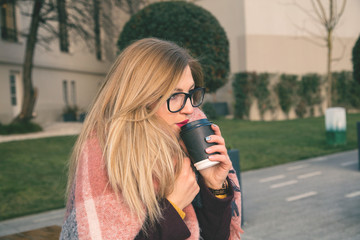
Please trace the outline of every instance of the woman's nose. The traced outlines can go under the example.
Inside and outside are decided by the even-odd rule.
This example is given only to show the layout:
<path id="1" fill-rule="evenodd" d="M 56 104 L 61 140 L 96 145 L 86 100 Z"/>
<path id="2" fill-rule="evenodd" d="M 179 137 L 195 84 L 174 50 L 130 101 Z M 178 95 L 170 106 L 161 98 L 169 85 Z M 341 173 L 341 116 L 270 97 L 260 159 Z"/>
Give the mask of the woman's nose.
<path id="1" fill-rule="evenodd" d="M 189 97 L 186 101 L 184 108 L 181 110 L 181 113 L 185 114 L 189 114 L 193 113 L 194 109 L 194 108 L 191 103 L 191 99 Z"/>

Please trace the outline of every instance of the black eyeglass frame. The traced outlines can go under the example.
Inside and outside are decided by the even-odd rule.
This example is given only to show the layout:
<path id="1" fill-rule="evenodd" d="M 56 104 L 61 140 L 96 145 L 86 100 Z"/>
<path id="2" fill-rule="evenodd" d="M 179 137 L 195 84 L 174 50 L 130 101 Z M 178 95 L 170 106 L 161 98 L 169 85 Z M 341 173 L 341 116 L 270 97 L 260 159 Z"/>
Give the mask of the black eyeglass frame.
<path id="1" fill-rule="evenodd" d="M 190 98 L 190 102 L 193 107 L 199 107 L 203 102 L 204 97 L 205 93 L 205 88 L 201 87 L 197 87 L 189 91 L 189 93 L 181 92 L 177 92 L 171 95 L 167 100 L 167 106 L 168 110 L 172 113 L 175 113 L 181 111 L 185 106 L 188 98 Z M 183 94 L 185 95 L 183 103 L 179 110 L 173 111 L 170 108 L 170 101 L 173 96 L 180 95 L 178 94 Z M 194 92 L 198 91 L 201 90 L 202 92 L 201 99 L 198 105 L 193 105 L 192 97 L 193 97 Z"/>

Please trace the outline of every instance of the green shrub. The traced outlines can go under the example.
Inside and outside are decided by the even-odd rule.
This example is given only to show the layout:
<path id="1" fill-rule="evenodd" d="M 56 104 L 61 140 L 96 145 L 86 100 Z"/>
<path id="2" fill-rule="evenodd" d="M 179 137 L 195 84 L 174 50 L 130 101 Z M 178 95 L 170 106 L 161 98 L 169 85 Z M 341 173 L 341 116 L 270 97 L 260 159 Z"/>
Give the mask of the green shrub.
<path id="1" fill-rule="evenodd" d="M 254 90 L 253 89 L 254 85 L 253 82 L 256 75 L 255 73 L 251 73 L 244 72 L 240 73 L 236 73 L 234 76 L 233 85 L 232 83 L 235 100 L 235 102 L 234 117 L 244 119 L 245 117 L 249 117 L 250 109 L 252 102 L 252 98 Z"/>
<path id="2" fill-rule="evenodd" d="M 214 120 L 218 119 L 218 114 L 217 114 L 215 109 L 212 103 L 208 102 L 206 102 L 202 105 L 202 109 L 208 118 L 210 120 Z"/>
<path id="3" fill-rule="evenodd" d="M 347 108 L 347 109 L 352 108 L 360 108 L 360 84 L 355 81 L 354 81 L 352 72 L 347 71 L 343 71 L 339 72 L 333 72 L 332 75 L 334 83 L 332 98 L 333 104 L 339 106 Z"/>
<path id="4" fill-rule="evenodd" d="M 173 2 L 162 2 L 151 4 L 146 7 L 131 17 L 124 27 L 119 37 L 118 44 L 118 48 L 121 50 L 135 40 L 150 37 L 154 37 L 172 41 L 189 50 L 191 55 L 199 59 L 204 71 L 205 86 L 208 92 L 214 92 L 228 81 L 229 65 L 229 43 L 225 32 L 217 20 L 211 13 L 204 9 L 191 3 L 180 1 Z"/>
<path id="5" fill-rule="evenodd" d="M 254 76 L 254 83 L 253 81 L 254 87 L 253 86 L 254 92 L 254 96 L 257 98 L 258 102 L 258 108 L 260 113 L 261 119 L 263 119 L 264 113 L 268 110 L 273 108 L 273 106 L 270 99 L 270 92 L 268 88 L 270 75 L 267 73 L 262 73 Z"/>
<path id="6" fill-rule="evenodd" d="M 0 134 L 2 135 L 19 134 L 26 133 L 37 132 L 42 131 L 42 127 L 37 124 L 32 122 L 13 122 L 15 123 L 5 124 L 1 124 L 0 122 Z"/>
<path id="7" fill-rule="evenodd" d="M 322 102 L 321 93 L 321 76 L 317 74 L 313 73 L 302 75 L 301 80 L 298 84 L 297 94 L 299 98 L 299 102 L 297 104 L 295 111 L 297 115 L 298 116 L 302 118 L 307 112 L 307 108 L 310 108 L 310 116 L 314 116 L 314 107 Z"/>
<path id="8" fill-rule="evenodd" d="M 352 50 L 352 54 L 353 72 L 353 76 L 355 81 L 360 84 L 360 35 L 356 42 Z"/>
<path id="9" fill-rule="evenodd" d="M 275 91 L 277 92 L 280 106 L 283 112 L 288 116 L 289 112 L 291 108 L 294 104 L 296 100 L 295 96 L 297 84 L 297 75 L 283 74 L 280 77 L 280 81 L 275 87 Z"/>

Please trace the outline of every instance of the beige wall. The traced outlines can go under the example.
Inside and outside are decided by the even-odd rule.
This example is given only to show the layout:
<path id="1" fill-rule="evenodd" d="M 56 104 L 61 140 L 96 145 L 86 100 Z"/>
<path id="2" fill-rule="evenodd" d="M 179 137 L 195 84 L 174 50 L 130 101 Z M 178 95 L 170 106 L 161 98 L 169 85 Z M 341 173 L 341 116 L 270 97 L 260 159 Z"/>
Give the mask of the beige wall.
<path id="1" fill-rule="evenodd" d="M 246 71 L 278 73 L 284 73 L 301 74 L 313 72 L 325 74 L 327 70 L 327 48 L 316 45 L 308 39 L 299 37 L 272 35 L 249 35 L 246 37 L 247 47 L 247 59 L 246 57 L 247 66 Z M 339 61 L 333 61 L 332 66 L 332 71 L 352 70 L 351 54 L 351 50 L 355 43 L 356 39 L 354 38 L 343 38 L 334 40 L 333 58 L 339 58 Z"/>
<path id="2" fill-rule="evenodd" d="M 318 24 L 310 17 L 313 13 L 311 1 L 297 0 L 238 0 L 236 4 L 231 0 L 218 1 L 214 0 L 202 0 L 196 3 L 212 12 L 227 32 L 230 43 L 231 74 L 241 71 L 248 71 L 276 73 L 303 74 L 313 72 L 321 74 L 326 74 L 327 49 L 323 40 L 315 36 L 325 37 L 325 33 L 322 26 Z M 360 9 L 360 0 L 348 0 L 344 13 L 334 33 L 334 44 L 333 57 L 340 60 L 332 62 L 332 71 L 352 70 L 351 52 L 356 40 L 360 34 Z M 234 103 L 231 85 L 231 75 L 229 83 L 217 91 L 216 96 L 207 96 L 206 101 L 227 101 L 231 109 Z M 253 114 L 253 119 L 259 119 L 257 115 Z M 228 10 L 226 14 L 224 8 Z"/>

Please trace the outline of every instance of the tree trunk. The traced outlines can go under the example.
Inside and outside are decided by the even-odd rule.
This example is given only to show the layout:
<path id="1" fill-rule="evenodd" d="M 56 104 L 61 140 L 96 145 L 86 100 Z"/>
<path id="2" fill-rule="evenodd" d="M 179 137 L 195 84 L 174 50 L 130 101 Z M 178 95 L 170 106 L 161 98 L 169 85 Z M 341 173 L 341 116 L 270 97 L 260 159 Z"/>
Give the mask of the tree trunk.
<path id="1" fill-rule="evenodd" d="M 34 89 L 32 82 L 32 76 L 33 60 L 37 39 L 37 34 L 39 26 L 40 18 L 40 12 L 43 6 L 44 0 L 35 0 L 33 7 L 31 22 L 29 34 L 27 38 L 23 68 L 23 79 L 24 95 L 22 104 L 22 108 L 20 114 L 13 121 L 21 121 L 26 122 L 30 121 L 33 116 L 33 112 L 37 96 L 38 95 L 36 89 Z"/>
<path id="2" fill-rule="evenodd" d="M 331 67 L 332 57 L 332 30 L 330 30 L 328 31 L 327 42 L 328 51 L 327 58 L 327 78 L 328 92 L 327 99 L 328 107 L 332 107 L 332 86 L 333 88 L 332 79 Z"/>
<path id="3" fill-rule="evenodd" d="M 102 58 L 102 51 L 101 42 L 101 38 L 100 33 L 101 35 L 100 24 L 100 1 L 98 0 L 93 0 L 94 14 L 93 16 L 94 20 L 94 28 L 95 42 L 95 46 L 96 56 L 98 60 L 101 60 Z"/>
<path id="4" fill-rule="evenodd" d="M 67 18 L 66 5 L 66 1 L 64 0 L 57 0 L 58 21 L 59 23 L 59 38 L 60 50 L 63 52 L 69 52 L 69 43 L 67 27 Z"/>

